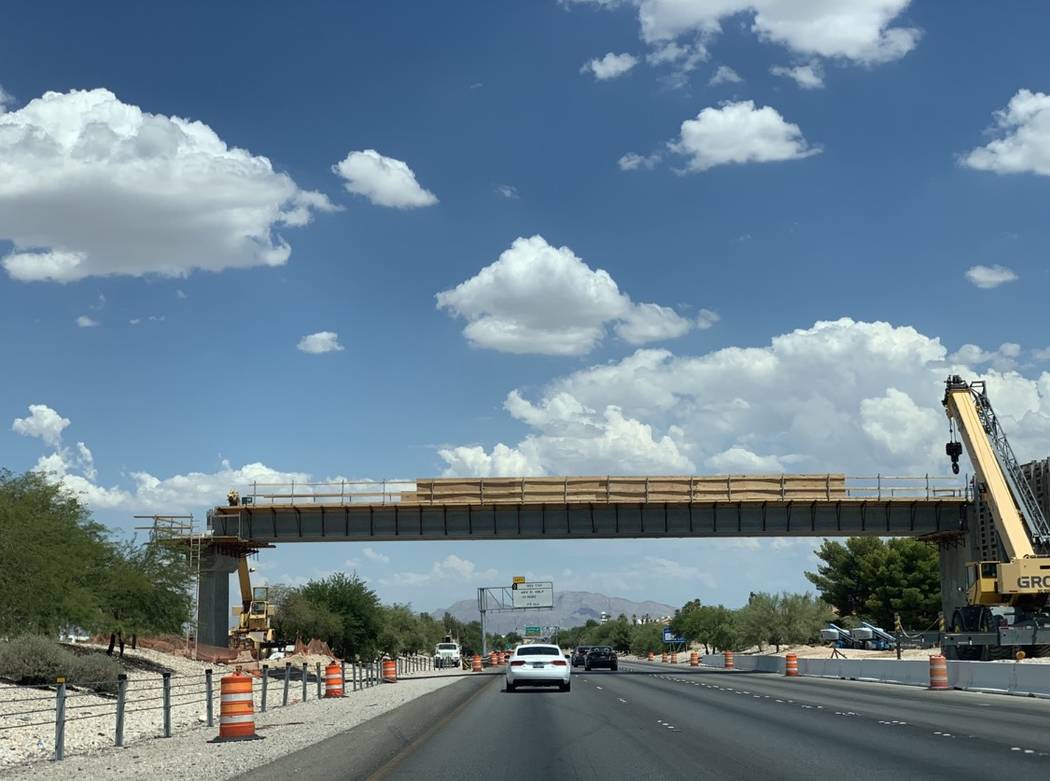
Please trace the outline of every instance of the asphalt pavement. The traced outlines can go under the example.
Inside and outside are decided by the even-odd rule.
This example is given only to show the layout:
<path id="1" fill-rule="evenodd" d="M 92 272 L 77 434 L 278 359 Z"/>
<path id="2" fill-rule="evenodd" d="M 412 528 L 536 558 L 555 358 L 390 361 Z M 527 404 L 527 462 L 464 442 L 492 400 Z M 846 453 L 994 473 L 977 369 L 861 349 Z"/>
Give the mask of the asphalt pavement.
<path id="1" fill-rule="evenodd" d="M 937 779 L 1050 778 L 1050 701 L 955 691 L 934 692 L 914 687 L 725 671 L 646 663 L 621 663 L 619 672 L 574 670 L 571 693 L 548 689 L 503 691 L 502 675 L 470 677 L 251 774 L 253 781 L 272 779 L 413 779 L 471 781 L 475 779 L 751 779 L 806 780 L 840 776 L 852 779 Z"/>

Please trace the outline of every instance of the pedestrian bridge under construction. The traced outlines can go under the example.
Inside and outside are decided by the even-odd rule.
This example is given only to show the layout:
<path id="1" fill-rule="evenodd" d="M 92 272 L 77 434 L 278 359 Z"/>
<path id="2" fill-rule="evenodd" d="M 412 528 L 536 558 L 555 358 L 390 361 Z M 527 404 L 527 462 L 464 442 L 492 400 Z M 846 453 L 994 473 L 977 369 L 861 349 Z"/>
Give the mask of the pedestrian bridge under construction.
<path id="1" fill-rule="evenodd" d="M 226 644 L 229 608 L 229 580 L 241 557 L 280 543 L 370 541 L 685 538 L 878 535 L 957 539 L 964 534 L 969 503 L 964 480 L 926 476 L 850 478 L 840 474 L 659 477 L 574 477 L 456 478 L 304 484 L 256 484 L 230 494 L 228 504 L 208 512 L 208 532 L 185 539 L 201 548 L 198 638 L 214 646 Z"/>
<path id="2" fill-rule="evenodd" d="M 299 484 L 254 484 L 242 493 L 231 494 L 230 504 L 208 512 L 208 527 L 213 536 L 261 546 L 293 542 L 500 539 L 602 539 L 660 537 L 811 536 L 869 535 L 892 536 L 926 536 L 962 531 L 968 499 L 964 481 L 948 477 L 847 477 L 841 474 L 717 475 L 713 476 L 447 478 L 406 481 Z"/>

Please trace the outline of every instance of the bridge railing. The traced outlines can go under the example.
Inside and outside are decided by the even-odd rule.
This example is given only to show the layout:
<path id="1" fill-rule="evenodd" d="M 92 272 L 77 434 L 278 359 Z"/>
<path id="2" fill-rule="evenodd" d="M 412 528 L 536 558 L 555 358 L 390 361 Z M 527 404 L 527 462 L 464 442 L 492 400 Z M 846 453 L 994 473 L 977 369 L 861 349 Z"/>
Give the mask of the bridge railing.
<path id="1" fill-rule="evenodd" d="M 240 493 L 240 504 L 263 505 L 435 504 L 607 503 L 775 501 L 899 500 L 967 499 L 967 482 L 956 477 L 928 475 L 914 476 L 881 475 L 853 477 L 835 473 L 803 474 L 695 476 L 592 476 L 556 477 L 441 478 L 288 483 L 253 483 Z"/>
<path id="2" fill-rule="evenodd" d="M 385 480 L 346 480 L 323 482 L 252 483 L 239 493 L 239 499 L 242 504 L 268 505 L 273 504 L 287 505 L 308 504 L 384 504 L 400 502 L 404 493 L 415 493 L 417 481 L 402 479 Z"/>

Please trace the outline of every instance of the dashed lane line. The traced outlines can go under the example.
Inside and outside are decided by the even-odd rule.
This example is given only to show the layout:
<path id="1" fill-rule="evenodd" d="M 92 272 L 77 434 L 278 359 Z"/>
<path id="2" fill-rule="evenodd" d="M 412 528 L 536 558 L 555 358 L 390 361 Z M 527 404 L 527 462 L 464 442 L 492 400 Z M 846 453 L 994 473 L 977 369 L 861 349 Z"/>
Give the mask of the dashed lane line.
<path id="1" fill-rule="evenodd" d="M 758 695 L 746 690 L 738 690 L 732 687 L 724 687 L 713 684 L 691 681 L 667 675 L 655 676 L 670 681 L 690 684 L 713 690 L 732 693 L 739 696 L 751 696 L 755 699 L 772 699 L 779 704 L 797 704 L 801 709 L 825 711 L 825 706 L 802 703 L 797 703 L 791 699 L 774 698 L 769 695 Z M 1035 749 L 1013 746 L 1009 750 L 1013 752 L 1042 757 L 1050 757 L 1050 752 L 1045 752 Z M 876 723 L 886 726 L 915 726 L 906 721 L 900 720 L 887 720 L 871 719 Z M 862 714 L 852 711 L 835 711 L 827 710 L 826 712 L 839 716 L 851 718 L 864 718 Z M 948 732 L 940 731 L 932 731 L 932 735 L 953 739 L 961 736 Z M 672 728 L 672 726 L 660 720 L 660 725 Z M 977 738 L 973 735 L 967 735 L 968 738 Z M 980 703 L 985 708 L 988 704 Z"/>

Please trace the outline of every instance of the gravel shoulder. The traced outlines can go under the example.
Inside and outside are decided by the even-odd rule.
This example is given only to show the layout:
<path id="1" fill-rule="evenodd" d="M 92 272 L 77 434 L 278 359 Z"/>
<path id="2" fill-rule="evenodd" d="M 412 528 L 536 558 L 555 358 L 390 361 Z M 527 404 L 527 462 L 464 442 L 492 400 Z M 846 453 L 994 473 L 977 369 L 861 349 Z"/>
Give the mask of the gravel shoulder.
<path id="1" fill-rule="evenodd" d="M 105 728 L 96 731 L 102 748 L 75 753 L 68 748 L 66 758 L 62 762 L 38 761 L 30 765 L 0 766 L 5 777 L 13 779 L 66 779 L 70 778 L 115 779 L 162 777 L 167 781 L 175 779 L 231 778 L 344 731 L 426 694 L 453 684 L 469 675 L 457 670 L 438 670 L 401 677 L 397 684 L 380 685 L 347 694 L 343 699 L 312 699 L 285 707 L 273 707 L 265 713 L 256 713 L 257 732 L 264 740 L 218 744 L 208 742 L 218 734 L 218 727 L 208 728 L 195 720 L 175 725 L 172 738 L 142 739 L 120 749 L 112 746 L 111 724 L 105 718 Z M 40 755 L 50 756 L 50 743 L 53 739 L 53 725 L 44 737 Z"/>

